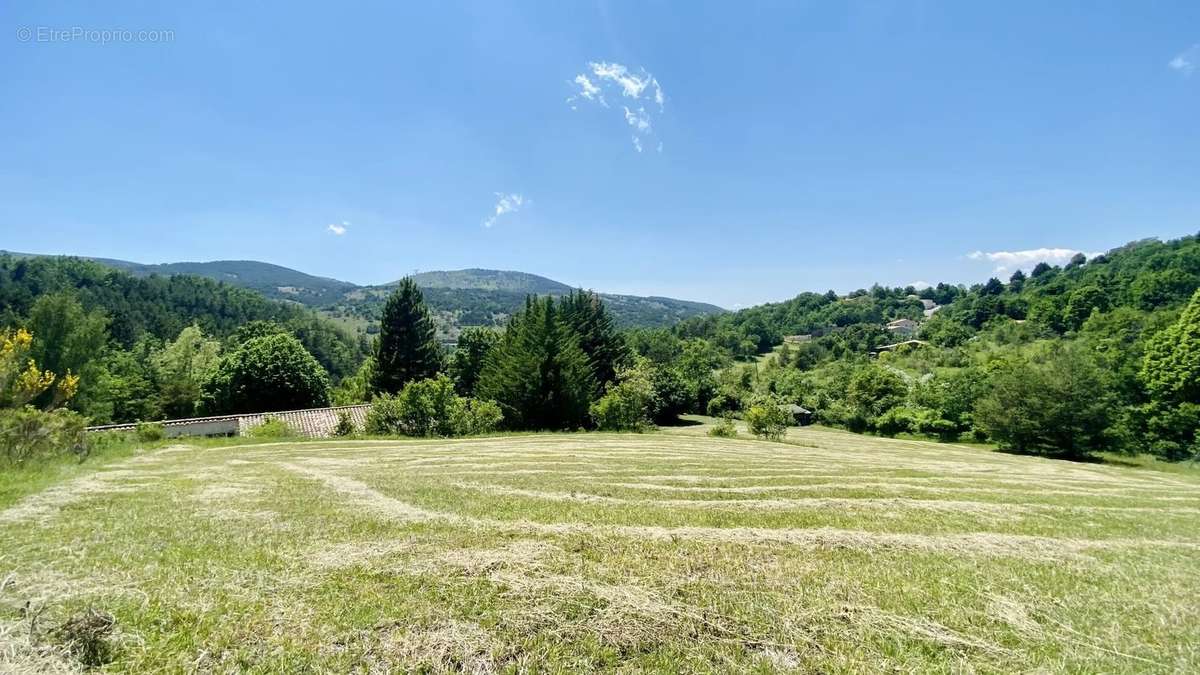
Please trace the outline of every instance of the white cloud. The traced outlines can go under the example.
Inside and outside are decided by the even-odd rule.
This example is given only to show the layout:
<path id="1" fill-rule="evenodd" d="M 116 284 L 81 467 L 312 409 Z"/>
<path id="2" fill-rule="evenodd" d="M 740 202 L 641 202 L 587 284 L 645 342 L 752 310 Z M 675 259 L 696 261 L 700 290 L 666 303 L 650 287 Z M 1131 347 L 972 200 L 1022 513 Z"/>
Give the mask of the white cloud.
<path id="1" fill-rule="evenodd" d="M 918 280 L 918 281 L 911 282 L 908 286 L 912 286 L 915 290 L 919 291 L 927 289 L 931 287 L 931 284 L 925 281 Z"/>
<path id="2" fill-rule="evenodd" d="M 1200 42 L 1193 45 L 1176 56 L 1167 64 L 1169 68 L 1180 73 L 1185 77 L 1189 76 L 1195 71 L 1200 60 Z"/>
<path id="3" fill-rule="evenodd" d="M 489 228 L 493 226 L 498 218 L 503 215 L 520 211 L 522 207 L 532 202 L 525 199 L 520 193 L 495 193 L 498 200 L 494 208 L 494 213 L 483 221 L 483 226 Z"/>
<path id="4" fill-rule="evenodd" d="M 335 235 L 340 236 L 345 234 L 350 223 L 346 221 L 342 221 L 341 223 L 335 223 L 327 225 L 327 230 Z"/>
<path id="5" fill-rule="evenodd" d="M 1069 262 L 1076 254 L 1083 253 L 1090 259 L 1100 253 L 1088 253 L 1068 248 L 1039 248 L 1019 251 L 1004 251 L 986 252 L 978 250 L 967 254 L 967 259 L 987 261 L 997 263 L 994 273 L 1001 273 L 1026 267 L 1031 267 L 1041 262 L 1059 265 Z"/>
<path id="6" fill-rule="evenodd" d="M 587 64 L 590 73 L 580 73 L 572 81 L 578 90 L 566 100 L 572 109 L 577 109 L 577 102 L 590 101 L 605 108 L 609 108 L 605 93 L 616 95 L 638 102 L 651 100 L 661 113 L 665 106 L 665 94 L 657 79 L 643 68 L 639 68 L 635 71 L 621 64 L 600 61 Z M 638 153 L 643 150 L 643 141 L 637 136 L 654 137 L 652 116 L 646 109 L 645 105 L 637 105 L 636 109 L 622 105 L 625 121 L 634 129 L 633 144 Z M 657 144 L 658 151 L 662 152 L 662 144 L 659 140 Z"/>
<path id="7" fill-rule="evenodd" d="M 574 82 L 580 86 L 579 96 L 588 100 L 592 100 L 596 101 L 607 108 L 607 103 L 604 98 L 601 89 L 592 83 L 588 77 L 584 74 L 578 74 L 575 79 Z"/>

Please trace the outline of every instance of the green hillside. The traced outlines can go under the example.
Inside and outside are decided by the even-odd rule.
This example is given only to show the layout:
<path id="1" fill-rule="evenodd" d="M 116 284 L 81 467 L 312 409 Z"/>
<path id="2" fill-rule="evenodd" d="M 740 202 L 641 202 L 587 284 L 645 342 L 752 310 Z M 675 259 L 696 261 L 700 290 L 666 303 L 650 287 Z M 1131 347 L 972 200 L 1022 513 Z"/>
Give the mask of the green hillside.
<path id="1" fill-rule="evenodd" d="M 256 261 L 224 261 L 147 264 L 115 259 L 81 257 L 88 260 L 125 271 L 137 277 L 193 275 L 256 291 L 270 299 L 300 303 L 354 328 L 364 329 L 377 322 L 382 303 L 395 285 L 360 286 L 350 282 L 311 275 L 282 266 Z M 416 274 L 413 278 L 426 292 L 426 301 L 437 319 L 442 337 L 452 340 L 462 326 L 499 325 L 524 304 L 527 294 L 564 296 L 572 290 L 571 286 L 545 277 L 522 272 L 473 268 L 448 271 L 432 271 Z M 711 304 L 660 297 L 601 294 L 620 327 L 668 327 L 682 320 L 725 313 L 723 309 Z M 0 251 L 15 258 L 54 257 Z"/>

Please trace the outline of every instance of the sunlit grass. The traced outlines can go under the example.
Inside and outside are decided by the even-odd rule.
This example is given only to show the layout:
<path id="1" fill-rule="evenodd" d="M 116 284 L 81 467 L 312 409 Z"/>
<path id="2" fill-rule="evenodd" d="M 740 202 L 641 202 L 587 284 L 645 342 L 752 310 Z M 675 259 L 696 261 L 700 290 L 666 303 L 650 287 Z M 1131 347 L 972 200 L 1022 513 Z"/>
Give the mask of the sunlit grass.
<path id="1" fill-rule="evenodd" d="M 0 670 L 73 668 L 52 628 L 87 606 L 115 617 L 111 671 L 502 671 L 506 670 L 813 671 L 1185 671 L 1200 668 L 1200 525 L 1200 478 L 1193 474 L 1012 456 L 963 446 L 866 437 L 815 428 L 792 430 L 786 443 L 709 439 L 700 426 L 653 434 L 540 434 L 446 441 L 215 442 L 184 448 L 122 449 L 61 474 L 38 474 L 0 514 Z"/>

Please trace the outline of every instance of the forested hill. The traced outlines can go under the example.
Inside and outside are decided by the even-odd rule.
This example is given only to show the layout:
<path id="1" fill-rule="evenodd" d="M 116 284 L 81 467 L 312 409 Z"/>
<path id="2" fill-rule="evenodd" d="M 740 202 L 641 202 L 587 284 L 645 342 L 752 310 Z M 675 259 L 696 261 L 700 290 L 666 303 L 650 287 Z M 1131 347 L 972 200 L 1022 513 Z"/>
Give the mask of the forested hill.
<path id="1" fill-rule="evenodd" d="M 835 293 L 803 293 L 787 301 L 756 306 L 721 316 L 696 318 L 679 324 L 673 331 L 681 337 L 703 337 L 713 340 L 739 357 L 764 352 L 783 342 L 785 336 L 801 334 L 830 337 L 826 342 L 849 341 L 869 350 L 891 338 L 881 327 L 890 320 L 904 317 L 924 322 L 920 336 L 938 344 L 960 344 L 998 318 L 1026 321 L 1049 334 L 1060 335 L 1078 331 L 1095 310 L 1103 315 L 1122 308 L 1144 312 L 1179 308 L 1200 285 L 1200 237 L 1190 236 L 1166 242 L 1154 239 L 1132 242 L 1089 260 L 1081 254 L 1065 266 L 1057 267 L 1042 263 L 1029 270 L 1015 270 L 1006 281 L 996 278 L 970 286 L 941 283 L 925 289 L 874 286 L 841 296 Z M 925 321 L 921 299 L 933 300 L 940 310 Z"/>
<path id="2" fill-rule="evenodd" d="M 467 289 L 514 292 L 524 294 L 567 294 L 573 290 L 571 286 L 540 276 L 522 272 L 484 269 L 476 268 L 450 271 L 433 271 L 414 274 L 412 278 L 417 285 L 424 288 Z"/>
<path id="3" fill-rule="evenodd" d="M 83 258 L 142 277 L 151 276 L 195 275 L 256 291 L 270 299 L 299 303 L 363 329 L 378 321 L 382 301 L 394 289 L 395 283 L 372 286 L 361 286 L 348 282 L 311 275 L 289 268 L 257 261 L 225 261 L 148 264 L 105 258 Z M 426 293 L 426 299 L 438 322 L 444 337 L 453 337 L 460 326 L 483 325 L 500 325 L 523 304 L 528 294 L 565 296 L 573 289 L 570 285 L 525 272 L 482 269 L 421 272 L 413 278 Z M 619 325 L 625 327 L 664 327 L 692 317 L 720 314 L 726 310 L 711 304 L 660 297 L 601 294 Z M 44 256 L 12 253 L 15 258 L 35 258 Z"/>
<path id="4" fill-rule="evenodd" d="M 364 342 L 330 321 L 298 305 L 274 301 L 252 291 L 192 275 L 138 277 L 98 262 L 73 258 L 0 255 L 0 326 L 26 325 L 38 302 L 55 295 L 67 296 L 87 313 L 96 313 L 105 326 L 106 339 L 114 348 L 129 349 L 142 339 L 172 340 L 188 325 L 197 324 L 206 333 L 223 339 L 252 321 L 272 321 L 288 328 L 336 379 L 353 372 L 364 356 Z"/>
<path id="5" fill-rule="evenodd" d="M 965 434 L 1014 450 L 1077 457 L 1101 450 L 1151 454 L 1169 460 L 1200 458 L 1200 258 L 1200 236 L 1189 236 L 1171 241 L 1145 240 L 1133 242 L 1089 259 L 1080 253 L 1062 267 L 1043 264 L 970 286 L 943 284 L 923 289 L 874 286 L 845 295 L 806 293 L 787 301 L 684 322 L 670 329 L 634 331 L 628 334 L 635 351 L 686 380 L 681 390 L 695 393 L 681 406 L 713 415 L 739 414 L 766 401 L 798 404 L 812 411 L 821 423 L 883 434 L 919 433 L 953 440 Z M 721 365 L 718 379 L 684 378 Z"/>

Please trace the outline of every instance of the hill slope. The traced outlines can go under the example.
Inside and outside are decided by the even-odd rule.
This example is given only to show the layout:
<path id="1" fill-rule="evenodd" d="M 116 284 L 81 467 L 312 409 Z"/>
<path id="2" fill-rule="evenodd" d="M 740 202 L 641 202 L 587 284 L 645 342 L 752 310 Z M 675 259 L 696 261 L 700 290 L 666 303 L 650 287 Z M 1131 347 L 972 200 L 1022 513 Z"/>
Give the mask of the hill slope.
<path id="1" fill-rule="evenodd" d="M 138 277 L 192 275 L 215 280 L 256 291 L 270 299 L 296 302 L 321 311 L 348 324 L 366 329 L 378 320 L 383 301 L 397 282 L 375 286 L 362 286 L 349 282 L 311 275 L 286 267 L 257 261 L 233 260 L 147 264 L 115 259 L 83 257 L 88 260 L 128 272 Z M 565 295 L 573 289 L 571 285 L 525 272 L 473 268 L 460 270 L 422 272 L 413 277 L 425 291 L 427 302 L 437 317 L 443 336 L 453 338 L 460 326 L 500 324 L 522 306 L 528 294 Z M 686 319 L 725 313 L 724 309 L 710 304 L 669 298 L 602 294 L 618 324 L 624 327 L 666 327 Z M 10 253 L 14 258 L 45 257 L 32 254 Z"/>

